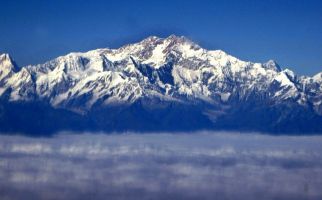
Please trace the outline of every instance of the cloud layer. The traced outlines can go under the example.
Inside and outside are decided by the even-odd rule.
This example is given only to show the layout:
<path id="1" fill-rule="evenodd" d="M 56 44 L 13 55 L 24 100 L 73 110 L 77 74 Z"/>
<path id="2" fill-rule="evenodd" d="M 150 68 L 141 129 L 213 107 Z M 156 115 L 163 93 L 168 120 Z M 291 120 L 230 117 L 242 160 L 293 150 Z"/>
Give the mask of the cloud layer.
<path id="1" fill-rule="evenodd" d="M 1 199 L 322 199 L 322 136 L 272 136 L 256 134 L 218 133 L 203 132 L 192 134 L 121 134 L 115 135 L 93 134 L 70 134 L 64 133 L 52 138 L 31 138 L 20 136 L 0 136 L 0 193 Z"/>

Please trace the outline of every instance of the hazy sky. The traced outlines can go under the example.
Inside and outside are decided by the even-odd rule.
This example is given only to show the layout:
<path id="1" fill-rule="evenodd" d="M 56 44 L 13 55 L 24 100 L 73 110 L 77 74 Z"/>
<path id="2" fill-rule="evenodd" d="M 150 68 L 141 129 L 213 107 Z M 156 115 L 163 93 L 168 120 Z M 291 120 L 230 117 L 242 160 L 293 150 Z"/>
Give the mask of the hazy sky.
<path id="1" fill-rule="evenodd" d="M 113 1 L 39 0 L 20 1 L 16 0 L 0 0 L 0 52 L 10 53 L 20 66 L 31 64 L 41 63 L 52 58 L 73 51 L 85 51 L 97 48 L 110 47 L 114 48 L 127 43 L 138 41 L 149 35 L 155 35 L 163 37 L 173 34 L 186 36 L 208 49 L 221 49 L 241 59 L 259 62 L 264 62 L 270 59 L 274 59 L 283 67 L 288 67 L 300 74 L 311 75 L 322 70 L 322 1 L 299 0 L 235 1 L 194 0 L 186 1 L 165 0 L 159 1 Z"/>

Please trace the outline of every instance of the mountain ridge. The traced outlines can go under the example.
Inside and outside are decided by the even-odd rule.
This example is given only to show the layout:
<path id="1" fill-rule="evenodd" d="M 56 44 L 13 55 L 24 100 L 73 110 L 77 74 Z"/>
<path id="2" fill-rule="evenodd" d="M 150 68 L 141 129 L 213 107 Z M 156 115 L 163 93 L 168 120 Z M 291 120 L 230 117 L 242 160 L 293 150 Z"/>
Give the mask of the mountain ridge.
<path id="1" fill-rule="evenodd" d="M 161 116 L 169 123 L 154 129 L 159 130 L 176 129 L 176 124 L 172 124 L 171 120 L 178 121 L 182 116 L 177 109 L 192 116 L 188 117 L 187 122 L 180 125 L 178 130 L 189 130 L 188 125 L 194 121 L 201 121 L 195 125 L 197 129 L 229 129 L 236 125 L 236 120 L 242 118 L 236 112 L 252 105 L 247 112 L 253 113 L 248 119 L 260 115 L 268 124 L 261 130 L 252 123 L 246 122 L 232 129 L 245 129 L 274 132 L 317 132 L 322 131 L 321 125 L 315 123 L 322 123 L 322 72 L 311 77 L 305 76 L 298 76 L 292 71 L 288 69 L 282 69 L 273 59 L 265 63 L 256 63 L 243 61 L 220 50 L 208 50 L 204 49 L 187 38 L 172 35 L 166 38 L 151 36 L 137 43 L 125 45 L 117 49 L 98 49 L 86 52 L 77 52 L 58 57 L 43 64 L 24 66 L 19 71 L 10 56 L 6 54 L 0 56 L 0 101 L 3 106 L 0 110 L 0 124 L 3 118 L 10 118 L 6 107 L 17 106 L 16 104 L 31 104 L 38 102 L 45 105 L 44 113 L 48 107 L 54 112 L 59 111 L 69 112 L 81 121 L 92 121 L 92 125 L 84 126 L 90 129 L 106 129 L 104 123 L 112 123 L 108 130 L 114 130 L 115 122 L 124 117 L 117 115 L 114 120 L 109 118 L 114 114 L 97 112 L 101 110 L 123 110 L 125 116 L 130 116 L 129 111 L 138 114 L 145 113 L 147 119 L 137 122 L 141 125 L 138 131 L 148 125 L 151 116 L 155 116 L 155 121 L 162 120 Z M 297 122 L 292 122 L 295 127 L 288 127 L 287 122 L 291 119 L 300 120 L 313 127 L 298 127 Z M 124 122 L 124 130 L 136 130 L 131 122 Z M 109 122 L 100 121 L 96 119 L 99 114 Z M 127 120 L 134 120 L 134 115 Z M 119 124 L 115 130 L 122 128 Z M 64 123 L 69 123 L 67 118 Z"/>

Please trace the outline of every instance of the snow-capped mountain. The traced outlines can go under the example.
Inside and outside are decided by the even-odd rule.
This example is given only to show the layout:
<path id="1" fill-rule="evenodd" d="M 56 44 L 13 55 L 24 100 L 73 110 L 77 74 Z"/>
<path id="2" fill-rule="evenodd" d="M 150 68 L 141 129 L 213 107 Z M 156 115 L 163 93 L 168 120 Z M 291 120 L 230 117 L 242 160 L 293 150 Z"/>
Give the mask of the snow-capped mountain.
<path id="1" fill-rule="evenodd" d="M 48 113 L 57 113 L 49 115 L 63 128 L 73 129 L 74 126 L 62 126 L 72 122 L 75 118 L 82 123 L 84 129 L 112 130 L 125 129 L 185 130 L 190 129 L 243 129 L 274 131 L 307 131 L 311 132 L 322 131 L 322 93 L 322 73 L 310 77 L 298 76 L 289 69 L 282 69 L 276 62 L 271 60 L 265 63 L 257 63 L 242 61 L 220 50 L 206 50 L 184 37 L 179 37 L 172 35 L 167 38 L 149 37 L 140 42 L 124 46 L 118 49 L 99 49 L 83 53 L 72 53 L 54 59 L 43 64 L 18 68 L 8 54 L 0 55 L 0 97 L 1 101 L 0 114 L 0 122 L 10 122 L 22 117 L 20 112 L 25 112 L 27 117 L 38 115 L 45 116 L 41 121 L 45 124 L 50 123 L 46 117 Z M 65 116 L 74 116 L 61 122 L 62 111 Z M 15 110 L 18 106 L 17 115 L 10 113 L 7 108 Z M 33 119 L 21 119 L 24 125 L 25 120 Z M 29 125 L 31 129 L 35 126 Z"/>

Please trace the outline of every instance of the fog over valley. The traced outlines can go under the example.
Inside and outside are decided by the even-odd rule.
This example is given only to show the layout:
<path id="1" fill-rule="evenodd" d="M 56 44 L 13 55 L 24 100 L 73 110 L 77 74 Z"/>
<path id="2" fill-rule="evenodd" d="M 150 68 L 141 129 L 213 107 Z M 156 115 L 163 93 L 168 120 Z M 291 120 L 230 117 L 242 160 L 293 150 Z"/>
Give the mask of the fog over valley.
<path id="1" fill-rule="evenodd" d="M 1 199 L 215 199 L 322 199 L 322 136 L 273 136 L 254 133 L 245 134 L 222 132 L 200 132 L 191 134 L 183 133 L 178 134 L 160 133 L 137 134 L 133 133 L 116 134 L 70 133 L 64 132 L 49 138 L 34 138 L 23 136 L 16 136 L 0 135 L 0 193 Z"/>

